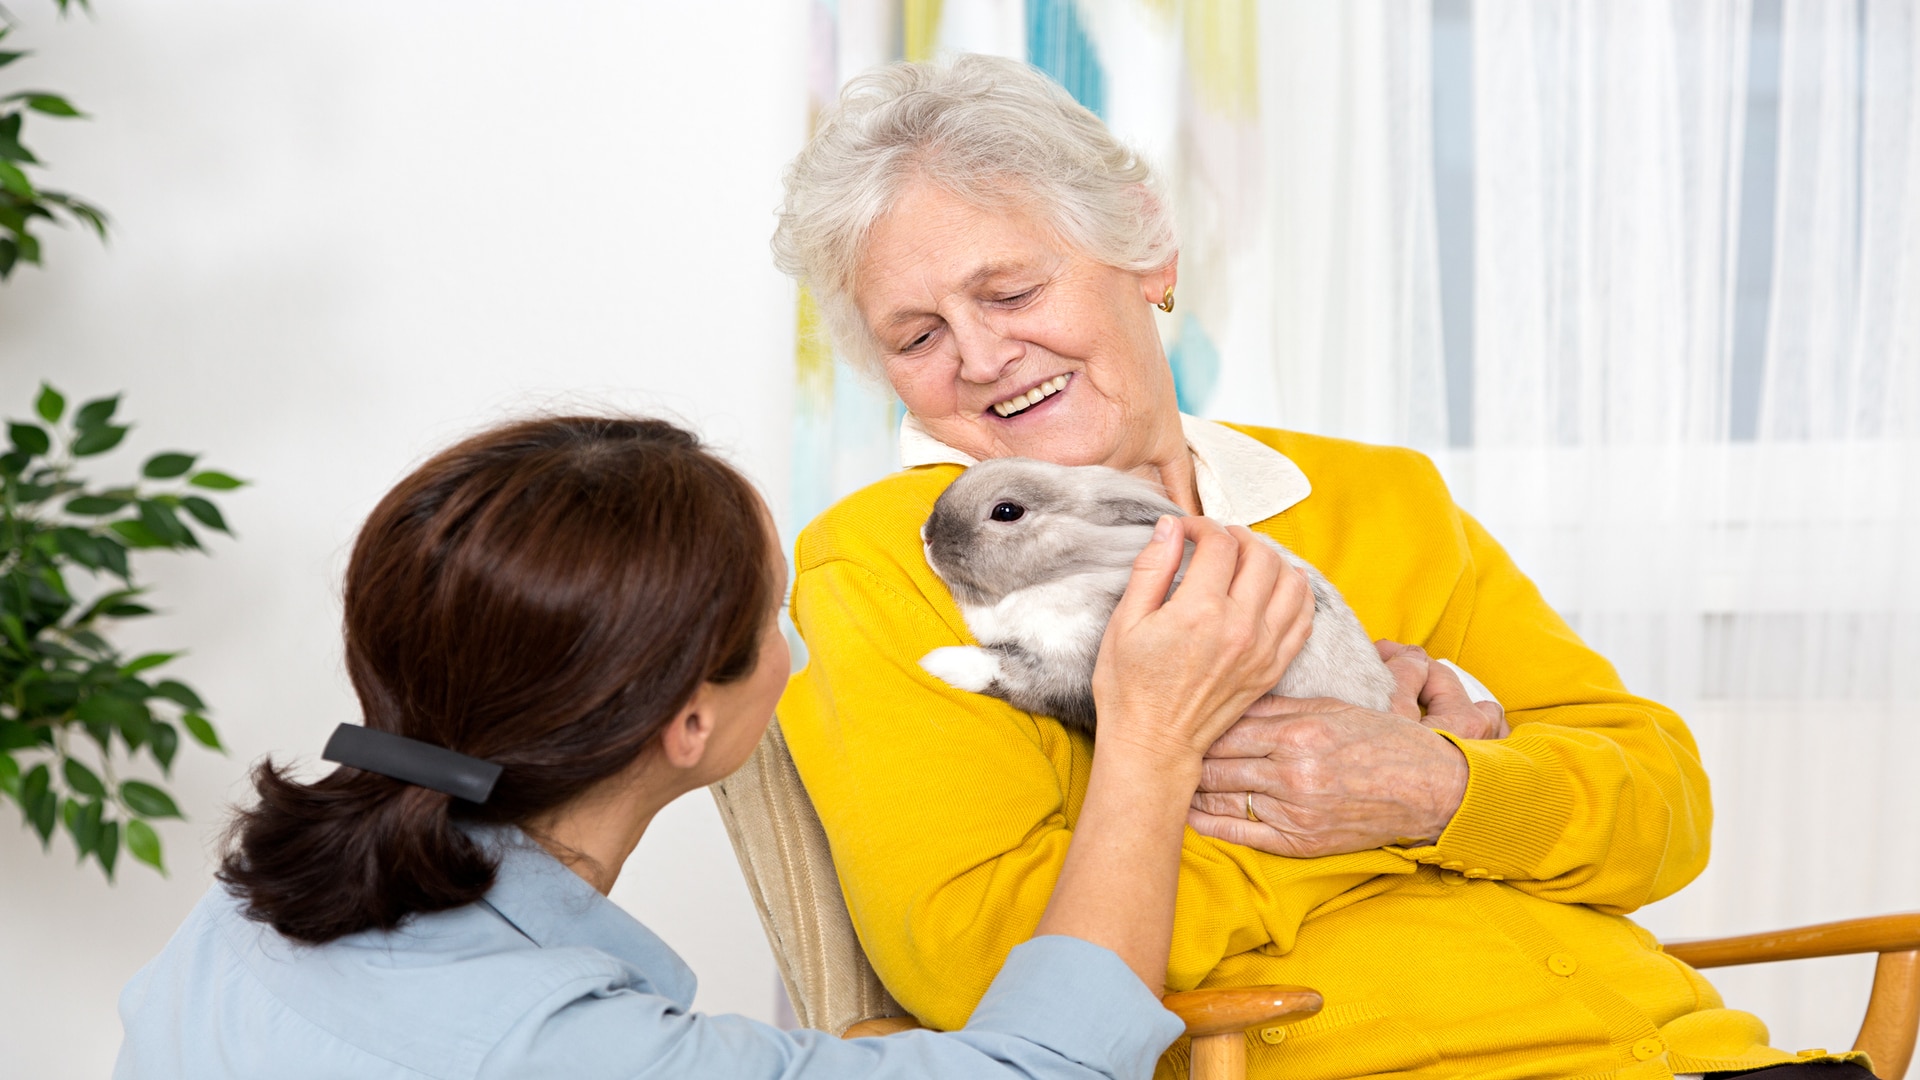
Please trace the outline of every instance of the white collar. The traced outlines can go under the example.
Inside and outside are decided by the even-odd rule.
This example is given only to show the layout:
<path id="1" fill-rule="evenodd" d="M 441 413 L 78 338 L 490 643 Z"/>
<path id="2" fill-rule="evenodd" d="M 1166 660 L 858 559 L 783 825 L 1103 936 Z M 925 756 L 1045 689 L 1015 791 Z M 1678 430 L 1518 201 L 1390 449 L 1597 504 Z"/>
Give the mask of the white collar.
<path id="1" fill-rule="evenodd" d="M 1203 514 L 1224 524 L 1249 526 L 1278 514 L 1306 498 L 1312 490 L 1307 477 L 1292 460 L 1258 440 L 1220 424 L 1181 413 L 1182 431 L 1194 460 L 1197 491 Z M 907 413 L 902 423 L 899 438 L 902 467 L 948 463 L 971 466 L 976 460 L 931 436 L 916 417 Z"/>

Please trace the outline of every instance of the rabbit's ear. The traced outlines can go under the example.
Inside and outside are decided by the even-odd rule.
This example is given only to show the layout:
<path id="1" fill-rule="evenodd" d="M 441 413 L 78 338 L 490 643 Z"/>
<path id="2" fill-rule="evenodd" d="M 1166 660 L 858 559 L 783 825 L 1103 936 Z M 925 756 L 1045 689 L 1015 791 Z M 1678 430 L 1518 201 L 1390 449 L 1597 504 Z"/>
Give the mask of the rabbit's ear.
<path id="1" fill-rule="evenodd" d="M 1103 467 L 1094 466 L 1074 469 L 1083 515 L 1090 523 L 1105 526 L 1128 525 L 1153 525 L 1163 515 L 1184 516 L 1184 512 L 1167 498 L 1157 484 L 1143 478 Z"/>
<path id="2" fill-rule="evenodd" d="M 1094 518 L 1098 525 L 1153 525 L 1164 515 L 1185 516 L 1175 504 L 1163 499 L 1155 499 L 1143 496 L 1112 500 L 1105 500 L 1096 504 Z"/>

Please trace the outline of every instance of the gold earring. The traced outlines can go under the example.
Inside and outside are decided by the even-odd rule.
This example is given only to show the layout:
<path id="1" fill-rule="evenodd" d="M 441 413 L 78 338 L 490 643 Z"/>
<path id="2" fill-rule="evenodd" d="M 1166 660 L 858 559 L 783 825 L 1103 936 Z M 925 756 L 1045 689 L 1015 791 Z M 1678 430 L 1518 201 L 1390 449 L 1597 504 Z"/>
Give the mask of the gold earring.
<path id="1" fill-rule="evenodd" d="M 1164 312 L 1171 313 L 1174 309 L 1175 302 L 1174 297 L 1174 287 L 1170 284 L 1166 289 L 1161 300 L 1156 306 Z"/>

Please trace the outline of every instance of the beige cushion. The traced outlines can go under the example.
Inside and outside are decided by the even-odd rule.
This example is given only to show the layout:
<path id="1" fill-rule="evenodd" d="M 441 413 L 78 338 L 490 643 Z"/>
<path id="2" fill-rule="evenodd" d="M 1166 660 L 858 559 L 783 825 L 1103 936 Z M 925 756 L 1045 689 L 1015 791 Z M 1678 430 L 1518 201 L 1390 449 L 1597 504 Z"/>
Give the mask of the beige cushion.
<path id="1" fill-rule="evenodd" d="M 710 787 L 735 850 L 801 1026 L 840 1034 L 857 1020 L 907 1014 L 889 994 L 870 965 L 857 938 L 844 901 L 825 834 L 796 769 L 777 720 L 772 723 L 749 761 L 731 776 Z"/>

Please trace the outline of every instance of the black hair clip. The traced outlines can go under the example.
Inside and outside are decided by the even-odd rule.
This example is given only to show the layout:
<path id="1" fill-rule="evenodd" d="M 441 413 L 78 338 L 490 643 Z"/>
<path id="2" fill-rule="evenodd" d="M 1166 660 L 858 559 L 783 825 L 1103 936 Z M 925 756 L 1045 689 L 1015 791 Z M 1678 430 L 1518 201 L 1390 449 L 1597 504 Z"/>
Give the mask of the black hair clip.
<path id="1" fill-rule="evenodd" d="M 477 804 L 486 802 L 502 770 L 503 766 L 416 740 L 363 726 L 343 723 L 336 728 L 322 752 L 322 759 L 437 791 Z"/>

